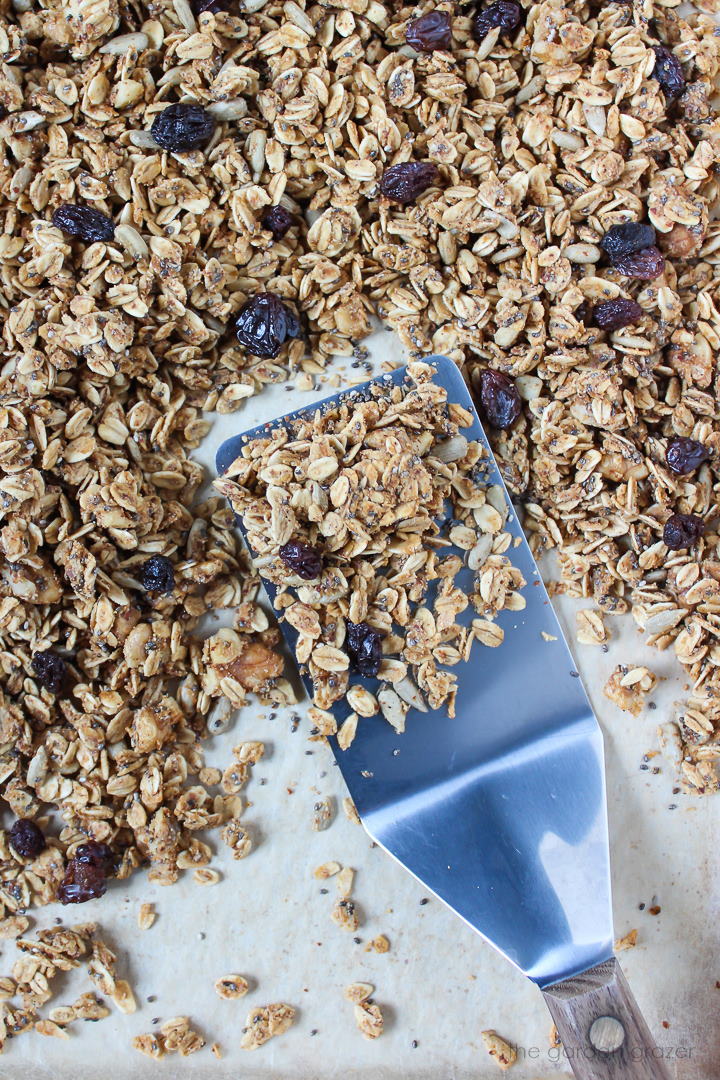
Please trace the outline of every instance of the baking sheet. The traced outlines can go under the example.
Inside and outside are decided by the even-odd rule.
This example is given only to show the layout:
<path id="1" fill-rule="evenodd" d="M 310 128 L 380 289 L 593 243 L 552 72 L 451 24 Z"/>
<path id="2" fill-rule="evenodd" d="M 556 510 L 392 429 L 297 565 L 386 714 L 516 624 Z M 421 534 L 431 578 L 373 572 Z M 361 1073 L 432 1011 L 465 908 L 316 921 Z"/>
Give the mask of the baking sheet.
<path id="1" fill-rule="evenodd" d="M 307 740 L 306 703 L 286 712 L 254 706 L 244 710 L 231 729 L 205 746 L 208 765 L 227 766 L 235 742 L 262 739 L 268 750 L 245 791 L 258 848 L 246 859 L 235 863 L 223 845 L 212 840 L 223 879 L 217 887 L 198 887 L 188 874 L 168 889 L 148 884 L 142 872 L 112 888 L 104 899 L 75 908 L 52 907 L 34 913 L 36 926 L 94 920 L 120 956 L 119 975 L 129 978 L 138 999 L 138 1013 L 72 1025 L 67 1042 L 29 1033 L 9 1042 L 0 1063 L 0 1080 L 94 1080 L 101 1075 L 118 1080 L 163 1076 L 223 1080 L 486 1080 L 502 1075 L 482 1046 L 481 1030 L 492 1027 L 518 1047 L 519 1058 L 509 1075 L 515 1080 L 571 1076 L 570 1068 L 548 1045 L 549 1017 L 538 991 L 436 899 L 425 900 L 424 889 L 342 815 L 343 783 L 329 748 Z M 656 748 L 655 725 L 671 716 L 682 691 L 673 654 L 646 649 L 630 617 L 608 620 L 614 636 L 607 653 L 574 642 L 574 611 L 592 604 L 560 600 L 556 606 L 605 735 L 616 935 L 638 928 L 638 947 L 620 954 L 620 960 L 675 1080 L 710 1080 L 720 1074 L 718 927 L 720 904 L 712 830 L 717 821 L 718 801 L 673 794 L 674 769 L 658 755 L 642 762 Z M 232 416 L 218 416 L 198 456 L 212 472 L 216 448 L 229 436 L 329 393 L 327 384 L 314 393 L 288 393 L 284 386 L 269 388 Z M 209 1046 L 189 1059 L 149 1060 L 131 1048 L 130 1039 L 177 1015 L 189 1015 Z M 650 699 L 655 706 L 637 719 L 621 712 L 602 696 L 603 683 L 618 663 L 646 663 L 661 679 Z M 363 915 L 357 942 L 329 920 L 336 886 L 312 878 L 313 867 L 331 858 L 358 871 L 353 894 Z M 295 1026 L 254 1053 L 239 1050 L 242 1027 L 250 1007 L 283 1000 L 299 1010 Z M 352 981 L 372 981 L 386 1020 L 386 1032 L 374 1043 L 360 1035 L 342 990 Z M 213 989 L 214 980 L 230 972 L 246 975 L 252 986 L 244 1000 L 220 1001 Z M 312 807 L 318 796 L 334 796 L 338 816 L 327 832 L 311 832 Z M 69 1002 L 90 986 L 82 970 L 56 980 L 57 995 L 48 1008 Z M 403 359 L 395 337 L 380 332 L 368 341 L 372 359 Z M 153 901 L 159 916 L 149 932 L 136 927 L 139 905 Z M 365 952 L 367 942 L 381 932 L 391 940 L 389 954 Z M 9 974 L 16 948 L 8 941 L 0 953 L 0 972 Z M 216 1061 L 208 1047 L 217 1040 L 224 1056 Z M 344 362 L 331 369 L 358 375 Z"/>

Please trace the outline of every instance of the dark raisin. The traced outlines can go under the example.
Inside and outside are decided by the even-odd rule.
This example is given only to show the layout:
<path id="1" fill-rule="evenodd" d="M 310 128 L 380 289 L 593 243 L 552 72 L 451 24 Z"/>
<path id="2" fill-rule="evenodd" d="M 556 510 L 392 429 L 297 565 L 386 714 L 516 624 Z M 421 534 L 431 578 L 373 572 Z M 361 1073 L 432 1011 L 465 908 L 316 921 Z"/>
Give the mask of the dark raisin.
<path id="1" fill-rule="evenodd" d="M 439 169 L 431 162 L 405 162 L 393 165 L 384 170 L 380 183 L 380 190 L 383 195 L 392 200 L 402 204 L 408 204 L 414 202 L 425 190 L 438 182 L 439 178 Z"/>
<path id="2" fill-rule="evenodd" d="M 356 623 L 346 620 L 346 634 L 347 650 L 358 671 L 365 677 L 373 677 L 377 675 L 382 658 L 381 635 L 366 623 Z"/>
<path id="3" fill-rule="evenodd" d="M 491 368 L 487 368 L 480 373 L 480 401 L 486 418 L 492 427 L 503 431 L 512 427 L 522 412 L 521 399 L 514 381 L 510 376 Z"/>
<path id="4" fill-rule="evenodd" d="M 246 302 L 240 310 L 235 324 L 237 341 L 253 354 L 265 358 L 276 358 L 283 344 L 289 339 L 301 337 L 299 320 L 293 311 L 275 294 L 267 292 L 258 294 Z"/>
<path id="5" fill-rule="evenodd" d="M 677 57 L 668 49 L 663 46 L 655 46 L 654 50 L 656 59 L 652 75 L 658 82 L 666 97 L 672 99 L 680 96 L 685 92 L 686 83 L 681 64 Z"/>
<path id="6" fill-rule="evenodd" d="M 204 12 L 208 11 L 217 14 L 227 10 L 226 4 L 219 0 L 192 0 L 192 8 L 195 15 L 198 16 Z"/>
<path id="7" fill-rule="evenodd" d="M 617 258 L 613 260 L 613 266 L 624 276 L 641 280 L 652 280 L 658 277 L 664 272 L 665 264 L 665 258 L 657 247 L 652 246 Z"/>
<path id="8" fill-rule="evenodd" d="M 614 331 L 626 326 L 637 323 L 643 317 L 643 310 L 637 302 L 622 297 L 600 303 L 593 308 L 592 317 L 596 326 L 605 331 Z"/>
<path id="9" fill-rule="evenodd" d="M 42 832 L 35 822 L 26 818 L 21 818 L 16 821 L 9 831 L 9 841 L 19 856 L 25 858 L 34 859 L 46 848 L 46 842 Z"/>
<path id="10" fill-rule="evenodd" d="M 612 226 L 600 241 L 600 245 L 613 263 L 619 257 L 653 246 L 656 240 L 655 229 L 651 225 L 638 222 L 628 222 Z"/>
<path id="11" fill-rule="evenodd" d="M 54 694 L 58 694 L 63 686 L 67 670 L 66 661 L 60 656 L 51 650 L 36 653 L 32 658 L 31 665 L 40 683 L 49 691 Z"/>
<path id="12" fill-rule="evenodd" d="M 184 152 L 200 148 L 209 141 L 215 130 L 215 122 L 211 114 L 199 105 L 177 103 L 169 106 L 156 116 L 151 127 L 151 134 L 160 147 L 173 152 Z"/>
<path id="13" fill-rule="evenodd" d="M 101 870 L 107 876 L 114 872 L 116 861 L 115 854 L 110 846 L 104 842 L 89 840 L 76 849 L 74 859 L 79 863 L 89 865 Z"/>
<path id="14" fill-rule="evenodd" d="M 323 569 L 323 560 L 321 552 L 310 544 L 297 540 L 291 540 L 279 549 L 279 556 L 288 567 L 299 577 L 305 580 L 314 580 L 320 577 Z"/>
<path id="15" fill-rule="evenodd" d="M 63 204 L 52 213 L 52 224 L 70 236 L 76 236 L 88 243 L 113 240 L 115 225 L 111 218 L 92 208 L 80 205 Z"/>
<path id="16" fill-rule="evenodd" d="M 286 208 L 281 205 L 276 205 L 266 209 L 263 214 L 261 220 L 262 226 L 272 233 L 274 240 L 278 241 L 283 238 L 296 222 L 295 218 Z"/>
<path id="17" fill-rule="evenodd" d="M 696 440 L 686 437 L 675 437 L 669 441 L 666 450 L 666 462 L 671 471 L 680 475 L 686 475 L 693 472 L 710 457 L 709 452 L 703 444 Z"/>
<path id="18" fill-rule="evenodd" d="M 149 592 L 156 592 L 166 595 L 173 591 L 175 584 L 174 568 L 170 559 L 162 555 L 153 555 L 142 566 L 140 575 L 143 588 Z"/>
<path id="19" fill-rule="evenodd" d="M 704 521 L 698 515 L 677 513 L 671 516 L 665 524 L 663 531 L 663 541 L 669 549 L 674 550 L 691 547 L 703 534 L 705 527 Z"/>
<path id="20" fill-rule="evenodd" d="M 408 45 L 420 52 L 431 53 L 437 50 L 450 50 L 452 41 L 450 15 L 446 12 L 432 11 L 408 23 L 406 31 L 406 40 Z"/>
<path id="21" fill-rule="evenodd" d="M 76 859 L 71 859 L 67 865 L 64 878 L 58 890 L 58 899 L 62 904 L 81 903 L 103 896 L 107 890 L 106 875 L 102 869 L 90 863 L 80 862 Z"/>
<path id="22" fill-rule="evenodd" d="M 521 6 L 513 0 L 494 0 L 496 1 L 478 13 L 473 20 L 473 36 L 476 42 L 481 43 L 492 29 L 500 27 L 501 31 L 508 32 L 513 30 L 520 24 L 523 14 Z"/>

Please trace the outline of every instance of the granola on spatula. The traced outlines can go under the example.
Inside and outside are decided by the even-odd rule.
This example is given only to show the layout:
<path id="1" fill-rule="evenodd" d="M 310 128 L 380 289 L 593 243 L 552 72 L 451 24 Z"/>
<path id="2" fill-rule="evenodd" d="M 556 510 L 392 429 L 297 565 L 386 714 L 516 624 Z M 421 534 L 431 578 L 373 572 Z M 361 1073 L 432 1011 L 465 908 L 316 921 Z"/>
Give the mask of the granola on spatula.
<path id="1" fill-rule="evenodd" d="M 314 705 L 323 711 L 345 696 L 353 710 L 338 735 L 344 749 L 354 738 L 358 717 L 380 712 L 401 732 L 408 707 L 453 710 L 457 679 L 449 669 L 468 658 L 474 641 L 493 646 L 503 639 L 498 626 L 494 637 L 487 632 L 499 610 L 523 608 L 522 577 L 506 554 L 513 538 L 505 529 L 508 509 L 503 489 L 487 481 L 482 443 L 467 440 L 461 431 L 473 421 L 467 410 L 447 400 L 446 390 L 433 380 L 434 367 L 418 362 L 409 366 L 405 383 L 373 382 L 367 394 L 355 393 L 250 438 L 217 485 L 240 515 L 261 576 L 276 586 L 275 608 L 297 633 L 296 658 L 312 679 Z M 469 591 L 454 580 L 464 566 L 473 570 Z M 480 618 L 463 625 L 457 618 L 471 605 Z M 356 682 L 359 677 L 377 680 L 372 691 Z"/>

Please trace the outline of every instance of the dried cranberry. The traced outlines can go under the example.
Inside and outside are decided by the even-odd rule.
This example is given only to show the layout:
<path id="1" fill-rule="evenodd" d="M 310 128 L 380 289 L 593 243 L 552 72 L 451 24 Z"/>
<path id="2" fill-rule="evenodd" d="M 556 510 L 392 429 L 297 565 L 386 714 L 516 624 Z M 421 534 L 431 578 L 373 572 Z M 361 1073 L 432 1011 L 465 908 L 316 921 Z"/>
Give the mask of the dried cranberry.
<path id="1" fill-rule="evenodd" d="M 258 294 L 246 302 L 239 312 L 235 325 L 237 341 L 253 354 L 265 358 L 276 358 L 282 346 L 289 339 L 301 337 L 300 324 L 294 312 L 275 294 L 267 292 Z"/>
<path id="2" fill-rule="evenodd" d="M 512 0 L 494 0 L 496 1 L 478 13 L 473 20 L 473 37 L 478 43 L 482 42 L 491 29 L 498 28 L 506 32 L 514 30 L 521 22 L 523 13 L 520 4 Z"/>
<path id="3" fill-rule="evenodd" d="M 675 437 L 669 441 L 666 450 L 666 462 L 671 471 L 680 475 L 686 475 L 691 473 L 710 458 L 709 452 L 703 444 L 696 440 L 686 437 Z"/>
<path id="4" fill-rule="evenodd" d="M 52 224 L 70 236 L 76 236 L 88 243 L 113 240 L 116 224 L 106 215 L 90 207 L 67 204 L 63 204 L 52 213 Z"/>
<path id="5" fill-rule="evenodd" d="M 84 903 L 103 896 L 107 890 L 106 876 L 103 870 L 89 863 L 80 862 L 76 859 L 71 859 L 67 865 L 64 877 L 58 891 L 58 898 L 62 904 L 79 903 Z"/>
<path id="6" fill-rule="evenodd" d="M 614 264 L 617 258 L 636 252 L 654 245 L 656 240 L 655 229 L 649 224 L 637 222 L 628 222 L 612 226 L 600 241 L 600 245 Z"/>
<path id="7" fill-rule="evenodd" d="M 276 241 L 281 240 L 295 223 L 295 217 L 284 207 L 280 205 L 276 205 L 266 209 L 263 214 L 261 220 L 262 226 L 270 231 Z"/>
<path id="8" fill-rule="evenodd" d="M 431 53 L 437 50 L 450 50 L 452 41 L 450 15 L 446 12 L 432 11 L 408 23 L 406 31 L 406 40 L 408 45 L 420 52 Z"/>
<path id="9" fill-rule="evenodd" d="M 321 552 L 310 544 L 297 540 L 291 540 L 279 549 L 279 556 L 288 567 L 299 577 L 305 580 L 314 580 L 320 577 L 323 569 L 323 560 Z"/>
<path id="10" fill-rule="evenodd" d="M 91 866 L 102 871 L 106 875 L 113 874 L 115 867 L 115 854 L 110 846 L 104 842 L 89 840 L 76 849 L 74 859 L 79 863 Z"/>
<path id="11" fill-rule="evenodd" d="M 698 515 L 677 513 L 671 516 L 665 524 L 663 531 L 663 541 L 669 549 L 674 550 L 691 547 L 703 534 L 705 527 L 704 521 Z"/>
<path id="12" fill-rule="evenodd" d="M 174 568 L 170 559 L 162 555 L 154 555 L 143 564 L 141 570 L 141 580 L 143 588 L 149 592 L 156 592 L 166 595 L 172 592 L 175 585 Z"/>
<path id="13" fill-rule="evenodd" d="M 184 152 L 202 147 L 210 140 L 215 130 L 215 120 L 202 106 L 182 103 L 177 103 L 169 106 L 156 116 L 151 126 L 151 134 L 160 147 L 171 152 Z"/>
<path id="14" fill-rule="evenodd" d="M 657 247 L 653 246 L 613 259 L 613 266 L 624 276 L 641 280 L 652 280 L 658 277 L 665 271 L 665 258 Z"/>
<path id="15" fill-rule="evenodd" d="M 382 658 L 381 635 L 366 623 L 356 623 L 346 620 L 346 634 L 347 650 L 358 671 L 365 677 L 373 677 L 377 675 Z"/>
<path id="16" fill-rule="evenodd" d="M 514 381 L 510 376 L 491 368 L 487 368 L 480 373 L 480 400 L 485 415 L 489 423 L 495 428 L 502 430 L 509 429 L 518 419 L 522 410 L 521 399 Z"/>
<path id="17" fill-rule="evenodd" d="M 62 688 L 67 671 L 67 667 L 64 659 L 52 650 L 36 653 L 32 658 L 31 665 L 40 683 L 49 691 L 54 694 L 58 694 Z"/>
<path id="18" fill-rule="evenodd" d="M 679 60 L 670 50 L 663 46 L 655 46 L 654 50 L 656 59 L 652 75 L 658 82 L 666 97 L 667 98 L 677 98 L 685 92 L 686 83 L 681 64 Z"/>
<path id="19" fill-rule="evenodd" d="M 593 308 L 592 317 L 596 326 L 605 331 L 614 331 L 637 322 L 643 317 L 643 310 L 637 302 L 622 297 L 600 303 Z"/>
<path id="20" fill-rule="evenodd" d="M 439 169 L 431 162 L 403 162 L 391 166 L 384 170 L 380 183 L 380 190 L 383 195 L 392 200 L 402 204 L 408 204 L 414 202 L 425 190 L 438 182 L 439 178 Z"/>
<path id="21" fill-rule="evenodd" d="M 21 818 L 14 823 L 9 832 L 9 841 L 19 856 L 24 858 L 35 859 L 46 847 L 46 842 L 43 833 L 33 820 Z"/>

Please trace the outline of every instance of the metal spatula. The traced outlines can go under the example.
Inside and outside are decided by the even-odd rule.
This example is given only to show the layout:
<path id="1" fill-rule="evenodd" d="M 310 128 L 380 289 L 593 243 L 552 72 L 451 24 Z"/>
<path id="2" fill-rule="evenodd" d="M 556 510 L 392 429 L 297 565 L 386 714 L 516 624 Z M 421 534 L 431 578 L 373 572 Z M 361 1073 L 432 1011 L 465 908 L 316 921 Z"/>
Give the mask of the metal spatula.
<path id="1" fill-rule="evenodd" d="M 602 735 L 531 553 L 508 498 L 510 532 L 521 542 L 508 553 L 527 581 L 525 611 L 500 613 L 498 621 L 505 631 L 504 644 L 492 650 L 477 646 L 468 663 L 458 665 L 457 715 L 451 719 L 441 712 L 409 712 L 405 734 L 399 736 L 381 716 L 363 719 L 356 738 L 345 752 L 334 746 L 340 768 L 367 831 L 384 848 L 541 988 L 576 1076 L 588 1080 L 670 1080 L 614 956 Z M 450 360 L 435 356 L 436 381 L 475 418 L 465 436 L 482 441 L 489 453 L 488 482 L 505 488 L 460 372 Z M 216 458 L 221 475 L 241 452 L 244 441 L 298 416 L 338 403 L 340 394 L 224 442 Z M 346 702 L 335 708 L 338 724 L 350 712 Z M 282 628 L 292 648 L 296 633 L 285 621 Z M 384 378 L 401 384 L 406 369 Z M 276 590 L 266 582 L 271 600 Z"/>

